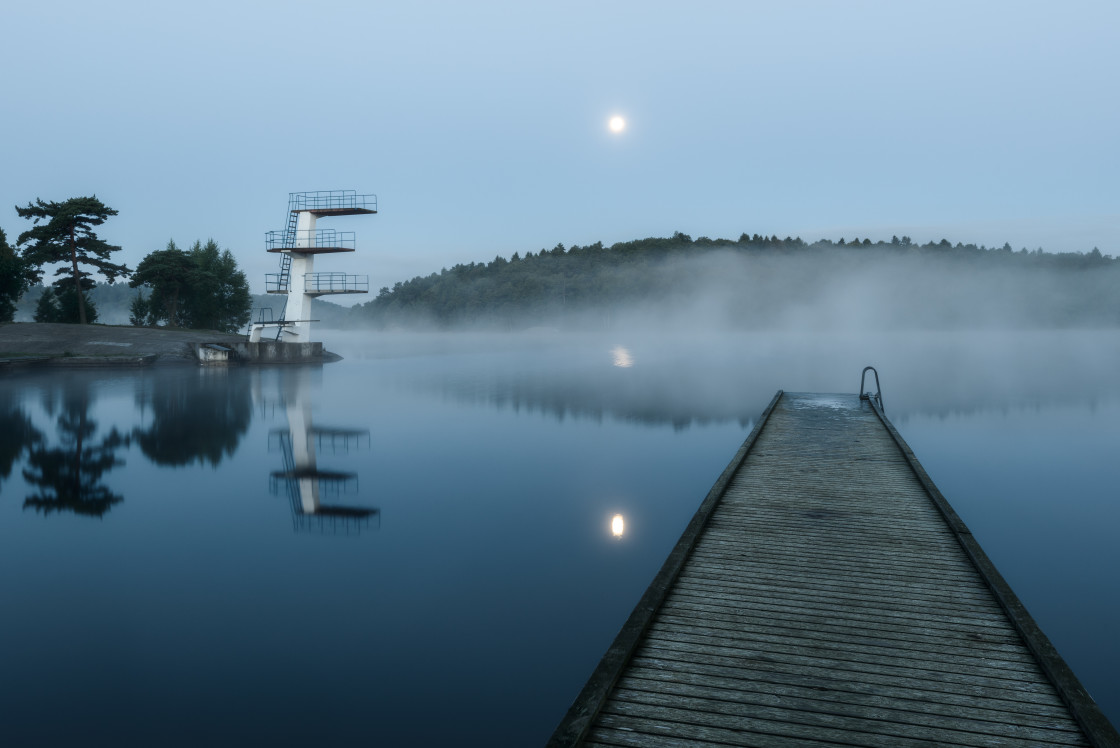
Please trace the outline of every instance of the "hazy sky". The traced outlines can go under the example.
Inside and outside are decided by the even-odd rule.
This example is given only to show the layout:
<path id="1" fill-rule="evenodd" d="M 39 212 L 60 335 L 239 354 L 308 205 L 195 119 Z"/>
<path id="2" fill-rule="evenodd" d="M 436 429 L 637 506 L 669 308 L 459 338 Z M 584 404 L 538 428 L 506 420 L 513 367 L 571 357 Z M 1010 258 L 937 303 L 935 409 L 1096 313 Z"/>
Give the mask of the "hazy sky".
<path id="1" fill-rule="evenodd" d="M 316 269 L 368 273 L 374 288 L 455 264 L 554 246 L 618 241 L 683 231 L 694 236 L 736 237 L 742 232 L 821 238 L 908 236 L 1052 250 L 1120 253 L 1120 95 L 1120 3 L 1115 2 L 627 2 L 209 2 L 38 2 L 6 3 L 0 61 L 3 101 L 0 117 L 0 225 L 12 239 L 29 226 L 11 206 L 93 193 L 121 212 L 102 231 L 132 267 L 149 251 L 211 237 L 234 252 L 258 292 L 278 260 L 264 251 L 264 232 L 282 227 L 289 191 L 350 188 L 379 195 L 380 215 L 321 222 L 319 226 L 358 231 L 358 253 L 321 259 Z M 627 130 L 614 136 L 606 124 L 615 113 L 628 119 Z"/>

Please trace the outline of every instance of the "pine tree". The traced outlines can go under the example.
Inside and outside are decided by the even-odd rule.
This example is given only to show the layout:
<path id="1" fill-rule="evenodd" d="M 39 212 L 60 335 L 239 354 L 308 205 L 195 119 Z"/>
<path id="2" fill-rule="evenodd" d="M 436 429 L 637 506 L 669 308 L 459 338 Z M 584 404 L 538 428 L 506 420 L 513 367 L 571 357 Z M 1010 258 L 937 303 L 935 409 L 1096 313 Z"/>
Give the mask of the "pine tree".
<path id="1" fill-rule="evenodd" d="M 129 285 L 134 288 L 144 285 L 151 287 L 151 294 L 145 302 L 149 305 L 145 311 L 146 318 L 151 324 L 162 320 L 172 327 L 182 326 L 184 319 L 183 308 L 189 305 L 190 297 L 199 281 L 199 268 L 193 256 L 179 249 L 171 239 L 165 249 L 149 253 L 138 265 L 131 278 Z"/>
<path id="2" fill-rule="evenodd" d="M 57 291 L 62 292 L 67 285 L 72 289 L 77 306 L 79 324 L 87 323 L 84 291 L 91 289 L 94 285 L 91 274 L 81 269 L 80 265 L 90 266 L 101 272 L 111 284 L 119 276 L 127 276 L 131 273 L 126 266 L 112 263 L 109 259 L 111 253 L 121 249 L 102 240 L 91 230 L 119 212 L 106 206 L 94 196 L 69 199 L 61 203 L 38 200 L 24 208 L 15 207 L 19 216 L 33 221 L 34 227 L 19 236 L 17 244 L 22 247 L 23 260 L 28 267 L 31 281 L 36 283 L 42 280 L 42 267 L 47 264 L 68 263 L 70 267 L 62 266 L 57 269 L 55 275 L 60 277 L 52 283 Z"/>
<path id="3" fill-rule="evenodd" d="M 155 321 L 152 316 L 152 308 L 148 299 L 140 292 L 133 298 L 129 308 L 130 313 L 129 320 L 131 325 L 138 326 L 153 325 Z"/>
<path id="4" fill-rule="evenodd" d="M 235 332 L 247 324 L 251 316 L 252 299 L 245 274 L 238 267 L 236 260 L 228 250 L 222 250 L 212 238 L 204 244 L 196 241 L 187 254 L 196 262 L 198 276 L 191 293 L 190 326 L 199 329 L 209 329 L 227 332 Z"/>
<path id="5" fill-rule="evenodd" d="M 43 291 L 39 297 L 33 319 L 35 322 L 44 323 L 52 323 L 60 321 L 61 315 L 58 302 L 53 288 L 47 287 Z"/>

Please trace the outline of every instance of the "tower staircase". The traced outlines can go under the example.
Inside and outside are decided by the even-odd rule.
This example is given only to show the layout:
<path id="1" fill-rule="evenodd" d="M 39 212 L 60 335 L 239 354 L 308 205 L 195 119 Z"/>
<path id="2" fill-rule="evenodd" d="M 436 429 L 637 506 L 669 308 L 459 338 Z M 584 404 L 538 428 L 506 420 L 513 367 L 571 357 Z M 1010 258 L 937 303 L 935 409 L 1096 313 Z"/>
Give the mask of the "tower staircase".
<path id="1" fill-rule="evenodd" d="M 294 249 L 298 222 L 298 211 L 293 209 L 294 201 L 290 196 L 288 214 L 288 223 L 284 233 L 283 244 L 284 249 Z M 290 284 L 290 274 L 292 259 L 290 252 L 282 252 L 280 259 L 279 285 L 285 292 L 289 290 Z"/>
<path id="2" fill-rule="evenodd" d="M 295 249 L 296 232 L 299 218 L 298 210 L 292 210 L 295 203 L 294 196 L 290 194 L 288 209 L 288 222 L 283 239 L 283 249 Z M 286 293 L 290 293 L 292 257 L 290 252 L 280 252 L 280 271 L 278 275 L 278 288 Z M 287 305 L 286 303 L 277 321 L 276 340 L 280 340 L 284 330 L 285 314 Z"/>

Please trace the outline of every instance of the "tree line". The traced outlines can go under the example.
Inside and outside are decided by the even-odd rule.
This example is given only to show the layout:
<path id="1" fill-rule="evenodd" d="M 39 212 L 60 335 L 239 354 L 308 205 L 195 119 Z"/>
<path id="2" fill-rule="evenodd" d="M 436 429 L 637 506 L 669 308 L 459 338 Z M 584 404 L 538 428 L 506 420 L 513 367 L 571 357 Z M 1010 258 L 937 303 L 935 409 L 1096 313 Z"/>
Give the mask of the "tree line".
<path id="1" fill-rule="evenodd" d="M 877 242 L 866 239 L 805 241 L 799 238 L 742 234 L 737 240 L 697 238 L 678 232 L 669 237 L 638 239 L 606 247 L 600 242 L 586 246 L 556 247 L 481 263 L 470 262 L 381 288 L 376 298 L 354 309 L 355 322 L 380 327 L 419 325 L 446 327 L 484 323 L 519 329 L 582 316 L 581 320 L 610 318 L 611 310 L 635 303 L 654 310 L 692 302 L 722 284 L 727 299 L 727 313 L 740 326 L 759 326 L 776 317 L 775 307 L 813 304 L 822 295 L 838 292 L 836 286 L 875 273 L 877 268 L 891 268 L 890 283 L 915 290 L 929 304 L 948 303 L 954 286 L 968 287 L 972 298 L 983 293 L 970 288 L 980 283 L 1003 285 L 1012 278 L 1020 294 L 1044 292 L 1044 281 L 1058 280 L 1059 299 L 1039 299 L 1038 318 L 1049 312 L 1064 325 L 1087 321 L 1120 325 L 1120 303 L 1114 291 L 1120 280 L 1120 260 L 1105 256 L 1096 248 L 1087 253 L 1055 253 L 950 242 L 944 239 L 920 244 L 905 236 Z M 943 288 L 923 288 L 923 279 L 935 270 Z M 720 275 L 734 275 L 743 282 L 738 290 Z M 977 298 L 968 299 L 975 308 L 983 306 Z M 901 305 L 918 303 L 902 297 Z M 916 319 L 923 312 L 911 309 Z"/>
<path id="2" fill-rule="evenodd" d="M 93 229 L 119 213 L 91 195 L 53 203 L 38 199 L 24 207 L 15 207 L 19 217 L 32 221 L 32 227 L 19 235 L 14 246 L 9 245 L 6 234 L 0 229 L 0 323 L 13 320 L 18 300 L 43 280 L 45 267 L 55 265 L 54 281 L 39 294 L 34 316 L 35 321 L 87 324 L 97 320 L 97 309 L 89 297 L 96 284 L 94 273 L 102 275 L 111 285 L 119 278 L 128 278 L 130 287 L 138 290 L 130 306 L 130 323 L 138 325 L 202 328 L 233 332 L 245 326 L 249 320 L 251 301 L 247 279 L 228 250 L 222 250 L 213 239 L 195 242 L 188 250 L 180 250 L 172 240 L 164 250 L 153 251 L 143 258 L 135 270 L 111 261 L 111 256 L 122 248 L 103 241 Z"/>
<path id="3" fill-rule="evenodd" d="M 221 249 L 212 238 L 204 243 L 197 241 L 187 250 L 179 249 L 172 239 L 164 250 L 152 252 L 141 261 L 132 275 L 129 286 L 149 288 L 149 295 L 137 294 L 130 308 L 130 322 L 134 325 L 159 325 L 235 332 L 249 322 L 251 302 L 247 280 L 229 251 Z"/>

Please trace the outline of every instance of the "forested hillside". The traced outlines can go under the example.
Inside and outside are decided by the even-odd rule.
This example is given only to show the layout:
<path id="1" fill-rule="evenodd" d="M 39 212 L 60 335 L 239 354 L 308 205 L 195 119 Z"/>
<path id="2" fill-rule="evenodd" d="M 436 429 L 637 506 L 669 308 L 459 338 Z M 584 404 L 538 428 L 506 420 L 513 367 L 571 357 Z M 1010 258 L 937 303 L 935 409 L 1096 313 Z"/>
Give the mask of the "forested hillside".
<path id="1" fill-rule="evenodd" d="M 1120 261 L 1098 252 L 1061 254 L 940 242 L 919 245 L 904 237 L 874 244 L 869 240 L 804 242 L 800 239 L 741 235 L 738 240 L 697 238 L 678 233 L 668 238 L 652 238 L 616 244 L 563 247 L 462 265 L 383 288 L 375 299 L 352 310 L 356 319 L 378 327 L 433 325 L 439 327 L 490 325 L 513 330 L 539 325 L 598 327 L 631 324 L 690 327 L 773 328 L 899 327 L 1120 326 Z"/>

